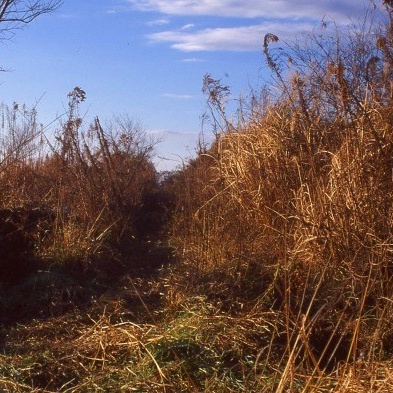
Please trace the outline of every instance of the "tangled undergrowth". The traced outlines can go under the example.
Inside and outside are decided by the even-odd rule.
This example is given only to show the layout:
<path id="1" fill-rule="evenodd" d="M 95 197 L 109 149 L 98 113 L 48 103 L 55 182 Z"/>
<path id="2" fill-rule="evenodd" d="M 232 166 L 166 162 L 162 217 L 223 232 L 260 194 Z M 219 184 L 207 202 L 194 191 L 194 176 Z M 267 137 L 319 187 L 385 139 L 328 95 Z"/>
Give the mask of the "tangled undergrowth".
<path id="1" fill-rule="evenodd" d="M 7 344 L 2 345 L 0 386 L 3 392 L 39 392 L 130 391 L 169 392 L 188 391 L 263 392 L 276 391 L 280 388 L 283 374 L 290 375 L 290 382 L 285 388 L 295 392 L 305 391 L 332 392 L 389 392 L 393 386 L 392 372 L 393 368 L 391 362 L 371 362 L 363 360 L 351 365 L 342 363 L 332 373 L 317 374 L 309 373 L 294 363 L 291 368 L 280 368 L 281 349 L 269 344 L 272 336 L 279 327 L 276 313 L 254 310 L 242 316 L 233 317 L 215 308 L 202 297 L 195 297 L 182 304 L 170 318 L 160 315 L 162 311 L 153 312 L 154 321 L 137 322 L 129 315 L 130 311 L 121 300 L 101 301 L 105 303 L 87 313 L 69 313 L 60 317 L 34 321 L 27 325 L 17 325 L 7 331 Z"/>
<path id="2" fill-rule="evenodd" d="M 237 124 L 225 113 L 231 90 L 207 74 L 203 86 L 216 140 L 185 167 L 161 179 L 148 158 L 152 147 L 134 124 L 119 118 L 105 129 L 97 118 L 87 132 L 82 130 L 82 121 L 77 115 L 77 107 L 86 97 L 79 87 L 70 94 L 70 115 L 47 154 L 38 154 L 31 142 L 37 126 L 11 128 L 15 143 L 2 150 L 0 181 L 2 210 L 1 241 L 22 246 L 13 253 L 3 255 L 0 266 L 10 274 L 0 282 L 0 390 L 7 392 L 88 392 L 92 391 L 187 392 L 387 392 L 393 391 L 393 267 L 392 263 L 393 225 L 393 76 L 393 7 L 386 1 L 387 24 L 384 28 L 369 22 L 333 33 L 324 22 L 320 32 L 304 37 L 304 43 L 281 50 L 274 49 L 279 37 L 267 33 L 262 48 L 275 78 L 274 89 L 265 89 L 259 97 L 253 92 L 248 106 L 239 107 Z"/>

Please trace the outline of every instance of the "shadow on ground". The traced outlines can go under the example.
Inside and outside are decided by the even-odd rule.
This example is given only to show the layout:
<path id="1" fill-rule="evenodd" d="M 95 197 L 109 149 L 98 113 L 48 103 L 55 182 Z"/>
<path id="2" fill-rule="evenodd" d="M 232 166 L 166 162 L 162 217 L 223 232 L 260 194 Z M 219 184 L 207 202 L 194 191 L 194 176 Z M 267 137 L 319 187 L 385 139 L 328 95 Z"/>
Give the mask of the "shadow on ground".
<path id="1" fill-rule="evenodd" d="M 33 319 L 40 319 L 63 315 L 75 309 L 85 309 L 105 307 L 112 302 L 121 302 L 124 308 L 131 307 L 132 318 L 137 318 L 138 309 L 147 305 L 155 308 L 159 307 L 160 299 L 155 290 L 157 278 L 162 274 L 163 268 L 174 261 L 173 250 L 157 240 L 125 241 L 110 253 L 88 264 L 75 264 L 71 267 L 54 265 L 34 257 L 34 243 L 46 229 L 53 218 L 50 212 L 38 209 L 0 210 L 0 326 L 8 326 L 17 323 L 25 323 Z M 145 310 L 141 310 L 140 314 L 146 314 Z M 0 349 L 2 340 L 0 335 Z"/>

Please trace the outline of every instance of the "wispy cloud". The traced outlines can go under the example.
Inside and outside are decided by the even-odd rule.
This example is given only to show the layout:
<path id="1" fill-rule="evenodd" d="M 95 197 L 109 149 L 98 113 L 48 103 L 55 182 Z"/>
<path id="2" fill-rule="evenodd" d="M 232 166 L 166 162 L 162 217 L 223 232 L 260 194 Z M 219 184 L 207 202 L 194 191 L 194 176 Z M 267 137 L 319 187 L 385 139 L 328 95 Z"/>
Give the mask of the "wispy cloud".
<path id="1" fill-rule="evenodd" d="M 162 95 L 164 96 L 164 97 L 176 99 L 187 100 L 194 98 L 192 95 L 184 94 L 180 94 L 166 93 Z"/>
<path id="2" fill-rule="evenodd" d="M 287 39 L 305 31 L 310 31 L 315 25 L 308 23 L 275 22 L 267 22 L 261 24 L 243 27 L 227 28 L 212 28 L 200 30 L 194 33 L 190 33 L 181 31 L 165 31 L 149 35 L 150 40 L 154 42 L 165 42 L 170 43 L 172 48 L 177 49 L 184 52 L 228 50 L 235 51 L 251 51 L 260 49 L 262 40 L 265 34 L 269 33 L 273 33 L 277 35 L 282 39 Z"/>
<path id="3" fill-rule="evenodd" d="M 194 27 L 195 25 L 191 23 L 190 23 L 183 25 L 181 28 L 181 30 L 188 30 Z"/>
<path id="4" fill-rule="evenodd" d="M 130 7 L 125 5 L 118 5 L 116 6 L 110 6 L 106 8 L 106 13 L 109 14 L 117 14 L 121 13 L 128 12 L 130 11 Z"/>
<path id="5" fill-rule="evenodd" d="M 206 60 L 198 58 L 194 58 L 196 57 L 192 58 L 186 58 L 182 59 L 182 62 L 196 63 L 199 62 L 205 62 Z"/>
<path id="6" fill-rule="evenodd" d="M 55 14 L 56 17 L 62 19 L 67 19 L 76 18 L 78 17 L 77 14 L 63 13 L 58 13 L 60 14 Z"/>
<path id="7" fill-rule="evenodd" d="M 135 9 L 142 11 L 152 11 L 159 12 L 170 15 L 203 15 L 252 18 L 260 17 L 267 18 L 314 18 L 319 19 L 328 14 L 336 20 L 340 20 L 362 15 L 363 9 L 370 4 L 367 0 L 342 0 L 339 2 L 336 0 L 299 0 L 295 1 L 291 0 L 214 0 L 202 0 L 198 1 L 192 0 L 127 0 L 132 4 Z"/>
<path id="8" fill-rule="evenodd" d="M 250 0 L 246 2 L 242 0 L 175 0 L 127 0 L 135 9 L 147 12 L 151 11 L 158 12 L 164 15 L 204 16 L 215 16 L 210 21 L 216 25 L 203 29 L 196 29 L 194 23 L 188 23 L 176 30 L 166 30 L 149 35 L 149 39 L 153 42 L 169 43 L 172 48 L 186 52 L 227 50 L 225 51 L 247 51 L 259 49 L 264 35 L 268 33 L 274 33 L 284 40 L 291 38 L 304 31 L 311 31 L 324 18 L 333 20 L 337 23 L 349 23 L 349 17 L 360 17 L 369 4 L 368 0 L 317 0 Z M 233 17 L 240 21 L 243 17 L 243 25 L 236 24 L 236 27 L 217 27 L 218 17 Z M 250 23 L 251 18 L 258 18 L 258 24 Z"/>
<path id="9" fill-rule="evenodd" d="M 193 138 L 197 138 L 200 136 L 200 132 L 182 132 L 174 131 L 163 129 L 152 129 L 145 132 L 150 135 L 166 136 L 164 135 L 171 136 L 181 138 L 187 138 L 191 137 Z"/>
<path id="10" fill-rule="evenodd" d="M 170 20 L 166 18 L 160 18 L 162 19 L 158 19 L 147 22 L 147 25 L 150 26 L 161 26 L 166 25 L 170 23 Z"/>

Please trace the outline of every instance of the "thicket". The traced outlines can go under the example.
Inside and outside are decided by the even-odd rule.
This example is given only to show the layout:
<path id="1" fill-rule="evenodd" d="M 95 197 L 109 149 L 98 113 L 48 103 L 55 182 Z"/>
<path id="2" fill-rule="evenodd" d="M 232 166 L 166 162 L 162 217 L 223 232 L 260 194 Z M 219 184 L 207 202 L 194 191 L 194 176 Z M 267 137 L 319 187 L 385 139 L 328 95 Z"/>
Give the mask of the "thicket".
<path id="1" fill-rule="evenodd" d="M 252 91 L 248 100 L 242 99 L 235 117 L 227 115 L 230 88 L 207 74 L 203 85 L 211 127 L 216 137 L 211 147 L 201 145 L 199 156 L 165 178 L 160 177 L 149 160 L 154 143 L 148 140 L 138 124 L 123 116 L 102 127 L 98 117 L 86 131 L 77 109 L 86 96 L 79 87 L 70 92 L 69 115 L 53 141 L 45 138 L 34 111 L 3 107 L 0 168 L 1 241 L 11 232 L 21 235 L 10 238 L 42 263 L 89 266 L 97 257 L 110 266 L 108 277 L 115 277 L 116 264 L 128 263 L 124 257 L 131 255 L 134 263 L 142 256 L 137 249 L 148 244 L 169 244 L 175 250 L 176 260 L 153 276 L 136 276 L 132 270 L 114 280 L 112 288 L 90 302 L 87 314 L 80 310 L 35 320 L 22 329 L 19 324 L 0 337 L 5 354 L 0 356 L 0 385 L 11 391 L 30 391 L 33 387 L 45 391 L 106 391 L 309 392 L 392 392 L 393 317 L 393 3 L 384 0 L 385 24 L 368 14 L 363 23 L 343 28 L 323 22 L 320 29 L 283 48 L 277 36 L 268 33 L 260 45 L 274 79 L 260 91 Z M 149 266 L 148 254 L 161 264 L 172 248 L 149 248 L 141 261 Z M 45 281 L 38 282 L 35 275 L 31 293 L 45 289 Z M 65 275 L 58 275 L 51 285 L 58 285 Z M 26 258 L 22 270 L 31 266 Z M 17 298 L 20 285 L 12 293 Z"/>
<path id="2" fill-rule="evenodd" d="M 63 121 L 55 135 L 50 136 L 38 122 L 36 112 L 14 104 L 11 108 L 3 105 L 1 109 L 0 154 L 0 194 L 2 249 L 3 258 L 0 262 L 3 281 L 10 277 L 16 279 L 26 275 L 38 260 L 42 269 L 54 265 L 68 265 L 67 268 L 87 268 L 92 261 L 107 259 L 107 269 L 116 271 L 115 254 L 126 244 L 138 248 L 141 242 L 156 239 L 165 218 L 165 205 L 159 189 L 159 175 L 151 160 L 156 141 L 147 137 L 140 124 L 126 115 L 116 116 L 103 126 L 97 116 L 87 130 L 78 109 L 87 96 L 81 88 L 77 87 L 68 95 L 69 101 L 67 120 Z"/>
<path id="3" fill-rule="evenodd" d="M 172 299 L 180 303 L 191 295 L 203 296 L 220 310 L 238 316 L 248 315 L 256 324 L 253 331 L 248 331 L 247 351 L 252 354 L 254 371 L 261 370 L 259 384 L 263 381 L 262 374 L 270 370 L 276 382 L 273 389 L 278 392 L 298 389 L 296 375 L 308 375 L 301 389 L 310 389 L 312 378 L 348 366 L 354 373 L 368 365 L 391 359 L 392 353 L 393 214 L 393 10 L 391 2 L 384 2 L 386 24 L 376 23 L 369 14 L 361 25 L 339 28 L 323 22 L 320 30 L 302 37 L 299 44 L 291 44 L 284 50 L 275 43 L 280 39 L 271 33 L 264 36 L 263 51 L 275 81 L 259 94 L 253 92 L 248 103 L 242 103 L 236 118 L 231 118 L 225 113 L 231 89 L 209 75 L 204 78 L 204 89 L 216 138 L 211 148 L 201 153 L 182 173 L 179 207 L 175 216 L 173 241 L 181 255 L 181 262 L 172 278 Z M 264 321 L 256 323 L 256 315 Z"/>

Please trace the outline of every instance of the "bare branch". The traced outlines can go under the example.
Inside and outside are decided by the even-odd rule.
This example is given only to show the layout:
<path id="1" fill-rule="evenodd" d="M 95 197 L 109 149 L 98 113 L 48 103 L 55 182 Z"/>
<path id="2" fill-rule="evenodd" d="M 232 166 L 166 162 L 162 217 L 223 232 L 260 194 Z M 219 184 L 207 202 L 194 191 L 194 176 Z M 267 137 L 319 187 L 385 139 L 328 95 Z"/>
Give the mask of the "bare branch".
<path id="1" fill-rule="evenodd" d="M 60 0 L 0 0 L 0 41 L 9 38 L 9 36 L 13 34 L 15 30 L 20 29 L 30 23 L 38 17 L 45 14 L 51 13 L 58 9 L 63 2 Z"/>

